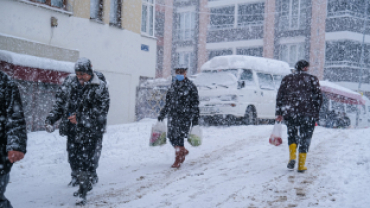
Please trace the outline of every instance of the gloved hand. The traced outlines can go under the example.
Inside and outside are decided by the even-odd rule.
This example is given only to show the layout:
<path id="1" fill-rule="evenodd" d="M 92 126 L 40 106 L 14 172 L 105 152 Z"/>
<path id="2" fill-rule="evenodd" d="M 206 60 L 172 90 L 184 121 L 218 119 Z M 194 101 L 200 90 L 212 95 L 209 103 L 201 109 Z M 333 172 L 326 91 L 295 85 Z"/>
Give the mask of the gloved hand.
<path id="1" fill-rule="evenodd" d="M 48 133 L 50 133 L 54 132 L 55 129 L 49 120 L 46 120 L 45 123 L 45 128 Z"/>
<path id="2" fill-rule="evenodd" d="M 192 126 L 196 126 L 200 124 L 199 123 L 198 119 L 196 119 L 192 121 Z"/>
<path id="3" fill-rule="evenodd" d="M 165 119 L 161 116 L 159 116 L 158 119 L 159 122 L 161 122 Z"/>

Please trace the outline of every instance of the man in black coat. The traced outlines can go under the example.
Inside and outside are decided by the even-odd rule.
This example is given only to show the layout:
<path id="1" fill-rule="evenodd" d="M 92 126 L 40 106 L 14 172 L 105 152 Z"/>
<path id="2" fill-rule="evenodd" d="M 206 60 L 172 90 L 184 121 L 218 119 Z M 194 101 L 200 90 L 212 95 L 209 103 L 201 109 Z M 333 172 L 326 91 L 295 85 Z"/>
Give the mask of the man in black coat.
<path id="1" fill-rule="evenodd" d="M 108 90 L 107 83 L 100 79 L 97 74 L 93 71 L 90 60 L 86 58 L 80 58 L 75 65 L 75 70 L 76 74 L 69 75 L 64 81 L 62 85 L 58 90 L 56 96 L 56 102 L 51 111 L 47 117 L 45 122 L 47 130 L 52 129 L 51 125 L 53 125 L 57 120 L 62 119 L 59 128 L 60 135 L 67 136 L 67 149 L 69 157 L 69 161 L 72 171 L 72 177 L 75 175 L 80 187 L 78 191 L 73 194 L 82 198 L 82 200 L 79 204 L 85 204 L 87 191 L 92 189 L 92 179 L 94 171 L 96 171 L 96 163 L 99 156 L 97 153 L 97 147 L 101 141 L 106 127 L 106 123 L 110 100 Z"/>
<path id="2" fill-rule="evenodd" d="M 320 108 L 323 101 L 322 95 L 318 78 L 307 73 L 309 66 L 309 62 L 302 60 L 297 62 L 295 67 L 297 71 L 283 78 L 278 93 L 276 101 L 276 120 L 279 121 L 285 120 L 288 130 L 288 142 L 290 154 L 290 159 L 288 165 L 287 164 L 288 169 L 293 170 L 295 165 L 297 144 L 299 146 L 299 159 L 298 172 L 303 172 L 306 170 L 305 163 L 306 158 L 315 126 L 316 121 L 318 121 Z M 300 136 L 298 136 L 298 131 L 299 129 Z"/>
<path id="3" fill-rule="evenodd" d="M 186 76 L 187 74 L 187 68 L 179 68 L 175 70 L 176 74 L 176 80 L 171 86 L 168 91 L 166 95 L 166 102 L 164 108 L 160 112 L 158 119 L 161 122 L 168 114 L 168 132 L 167 136 L 175 149 L 175 155 L 176 155 L 174 164 L 171 166 L 174 168 L 179 168 L 184 161 L 186 155 L 190 152 L 184 148 L 184 139 L 188 137 L 190 126 L 194 126 L 198 125 L 199 115 L 199 98 L 197 88 Z"/>
<path id="4" fill-rule="evenodd" d="M 15 82 L 6 74 L 0 71 L 0 146 L 0 184 L 0 208 L 12 208 L 12 205 L 4 195 L 9 179 L 9 174 L 14 163 L 24 158 L 26 151 L 27 137 L 26 124 L 23 111 L 19 90 Z"/>

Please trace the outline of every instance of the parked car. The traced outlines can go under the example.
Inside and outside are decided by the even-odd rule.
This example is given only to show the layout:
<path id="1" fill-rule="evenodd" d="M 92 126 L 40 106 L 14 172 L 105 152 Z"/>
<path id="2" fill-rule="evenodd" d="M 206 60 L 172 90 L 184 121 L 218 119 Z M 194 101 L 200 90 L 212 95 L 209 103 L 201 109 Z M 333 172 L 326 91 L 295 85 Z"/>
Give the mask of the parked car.
<path id="1" fill-rule="evenodd" d="M 200 99 L 200 108 L 201 122 L 206 122 L 213 124 L 233 124 L 233 123 L 250 125 L 255 124 L 261 119 L 269 121 L 275 120 L 275 111 L 276 97 L 282 78 L 291 72 L 288 63 L 276 60 L 258 57 L 234 55 L 222 56 L 215 57 L 204 64 L 201 68 L 201 72 L 194 81 L 198 88 Z"/>

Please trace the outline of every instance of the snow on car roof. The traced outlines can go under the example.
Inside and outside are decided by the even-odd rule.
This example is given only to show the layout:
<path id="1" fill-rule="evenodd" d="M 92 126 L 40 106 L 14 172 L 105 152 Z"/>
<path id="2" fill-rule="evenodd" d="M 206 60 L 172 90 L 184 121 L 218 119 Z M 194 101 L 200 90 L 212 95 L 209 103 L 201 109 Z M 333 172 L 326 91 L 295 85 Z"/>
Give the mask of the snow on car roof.
<path id="1" fill-rule="evenodd" d="M 288 63 L 281 61 L 266 58 L 250 56 L 236 55 L 229 55 L 227 56 L 221 56 L 215 57 L 210 60 L 204 64 L 201 68 L 201 70 L 208 70 L 231 69 L 251 69 L 268 73 L 283 74 L 287 74 L 291 73 Z"/>
<path id="2" fill-rule="evenodd" d="M 74 73 L 74 67 L 75 63 L 62 61 L 58 61 L 46 58 L 37 57 L 28 55 L 20 54 L 3 50 L 0 50 L 0 61 L 4 61 L 12 64 L 22 66 L 34 68 L 49 70 L 61 71 L 65 72 Z"/>

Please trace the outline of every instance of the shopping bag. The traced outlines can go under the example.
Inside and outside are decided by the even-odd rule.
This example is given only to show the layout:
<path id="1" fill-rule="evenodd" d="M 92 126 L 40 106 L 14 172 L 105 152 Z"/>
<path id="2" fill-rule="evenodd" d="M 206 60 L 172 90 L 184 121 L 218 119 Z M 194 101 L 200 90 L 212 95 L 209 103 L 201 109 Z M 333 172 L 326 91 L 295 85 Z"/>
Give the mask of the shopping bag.
<path id="1" fill-rule="evenodd" d="M 149 146 L 160 146 L 166 144 L 166 140 L 167 134 L 166 135 L 167 129 L 167 128 L 164 122 L 157 122 L 156 124 L 152 126 L 151 134 L 150 137 Z"/>
<path id="2" fill-rule="evenodd" d="M 279 121 L 278 123 L 275 123 L 274 127 L 269 139 L 269 143 L 273 145 L 278 146 L 281 144 L 282 144 L 282 125 Z"/>
<path id="3" fill-rule="evenodd" d="M 190 145 L 195 146 L 200 146 L 202 143 L 202 131 L 199 125 L 195 126 L 193 126 L 190 131 L 187 141 L 188 141 Z"/>

